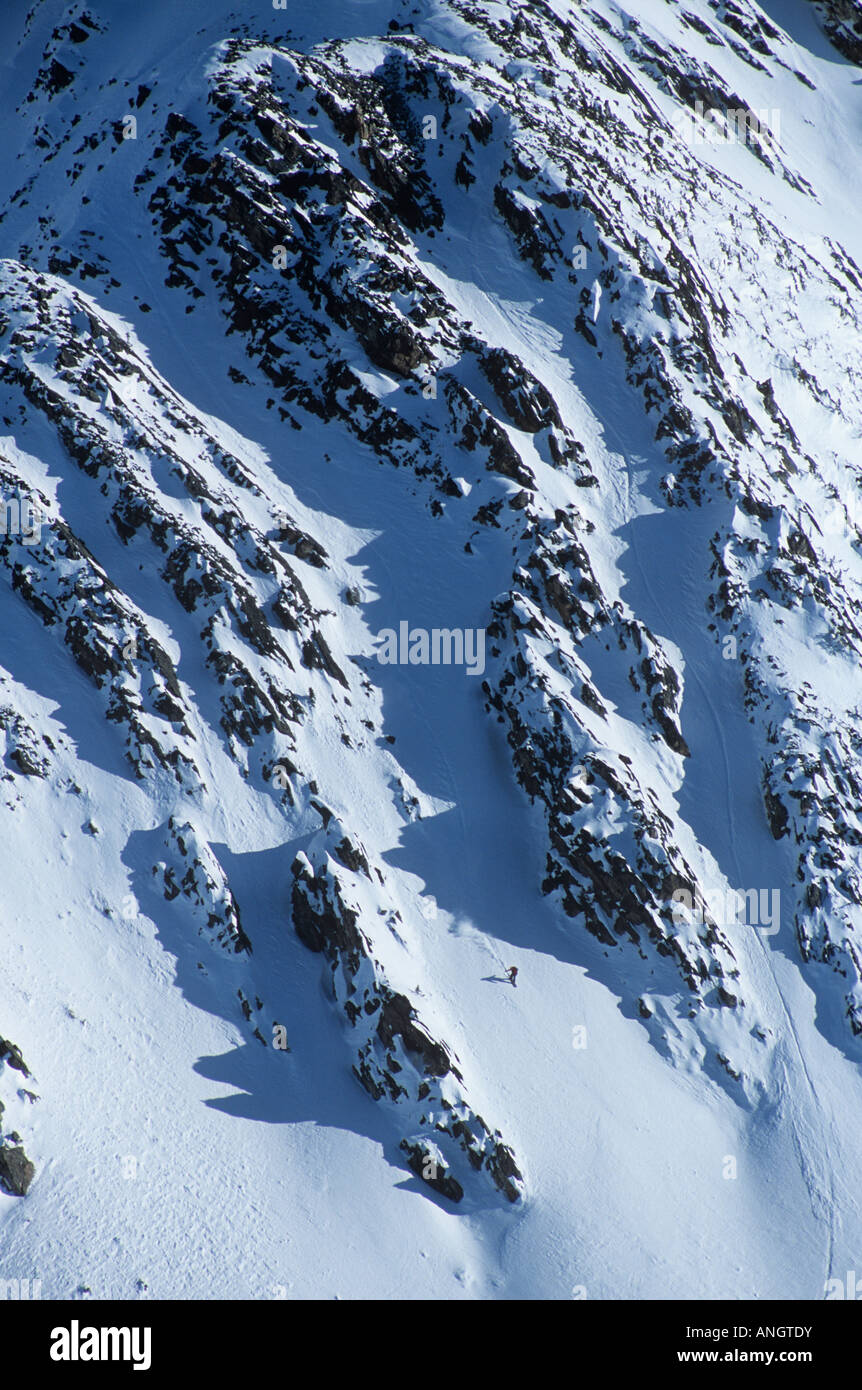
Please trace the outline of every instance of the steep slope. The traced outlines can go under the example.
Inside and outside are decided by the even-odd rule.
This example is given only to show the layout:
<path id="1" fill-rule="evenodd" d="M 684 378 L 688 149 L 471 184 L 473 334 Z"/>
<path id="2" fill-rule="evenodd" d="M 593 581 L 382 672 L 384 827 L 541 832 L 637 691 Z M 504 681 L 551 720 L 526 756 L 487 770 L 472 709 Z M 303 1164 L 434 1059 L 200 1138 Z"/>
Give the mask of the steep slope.
<path id="1" fill-rule="evenodd" d="M 862 1011 L 860 477 L 862 241 L 846 179 L 862 125 L 852 7 L 642 0 L 636 15 L 609 1 L 318 6 L 240 19 L 226 7 L 157 5 L 138 17 L 105 0 L 6 17 L 0 350 L 5 858 L 3 1133 L 36 1164 L 28 1196 L 1 1197 L 9 1275 L 37 1272 L 56 1296 L 736 1296 L 821 1297 L 827 1278 L 853 1267 L 862 1225 L 851 1177 L 862 1126 Z M 428 664 L 422 633 L 483 633 L 472 662 Z M 410 660 L 387 661 L 386 632 L 415 635 Z M 9 1073 L 26 1056 L 33 1091 Z"/>

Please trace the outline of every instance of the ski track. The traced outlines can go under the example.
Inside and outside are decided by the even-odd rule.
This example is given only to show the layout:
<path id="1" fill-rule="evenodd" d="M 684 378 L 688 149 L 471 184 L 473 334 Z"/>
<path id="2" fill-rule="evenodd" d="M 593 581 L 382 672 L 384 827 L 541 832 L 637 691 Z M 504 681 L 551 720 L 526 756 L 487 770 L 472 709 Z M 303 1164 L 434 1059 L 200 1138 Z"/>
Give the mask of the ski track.
<path id="1" fill-rule="evenodd" d="M 793 1100 L 794 1088 L 788 1084 L 789 1068 L 784 1041 L 780 1044 L 782 1072 L 781 1100 L 787 1111 L 786 1122 L 792 1131 L 801 1173 L 809 1191 L 813 1215 L 826 1226 L 824 1287 L 832 1272 L 834 1254 L 836 1213 L 834 1172 L 830 1154 L 838 1151 L 833 1115 L 827 1115 L 819 1098 L 796 1027 L 775 975 L 770 949 L 757 928 L 751 928 L 769 976 L 773 1000 L 779 1009 L 802 1070 L 812 1109 L 821 1123 L 813 1128 L 806 1122 L 802 1108 Z M 740 866 L 733 809 L 736 802 L 725 733 L 704 679 L 689 655 L 692 645 L 682 647 L 685 666 L 685 679 L 694 679 L 709 714 L 717 745 L 720 749 L 724 772 L 730 848 L 736 876 L 733 886 L 738 889 L 749 881 Z M 641 582 L 656 612 L 666 611 L 664 601 L 658 598 L 645 571 L 637 545 L 636 526 L 630 526 L 631 548 Z M 634 489 L 627 452 L 621 454 L 625 466 L 627 523 L 635 522 L 640 512 L 631 502 Z M 678 629 L 680 621 L 689 627 L 690 621 L 681 604 L 671 627 Z M 706 840 L 701 842 L 722 869 L 721 857 Z M 811 1151 L 817 1151 L 817 1160 L 812 1164 Z M 683 713 L 685 709 L 685 684 L 683 690 Z M 808 1146 L 803 1141 L 803 1133 L 808 1135 Z"/>

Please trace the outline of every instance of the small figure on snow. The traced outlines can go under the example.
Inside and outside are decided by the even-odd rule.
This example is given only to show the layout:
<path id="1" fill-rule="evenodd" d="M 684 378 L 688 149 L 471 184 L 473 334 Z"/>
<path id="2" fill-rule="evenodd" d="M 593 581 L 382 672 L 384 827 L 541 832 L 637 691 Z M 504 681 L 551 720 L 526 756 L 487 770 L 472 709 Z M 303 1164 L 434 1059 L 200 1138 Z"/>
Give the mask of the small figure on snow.
<path id="1" fill-rule="evenodd" d="M 518 968 L 514 966 L 508 968 L 508 981 L 516 988 L 516 979 L 518 972 Z"/>

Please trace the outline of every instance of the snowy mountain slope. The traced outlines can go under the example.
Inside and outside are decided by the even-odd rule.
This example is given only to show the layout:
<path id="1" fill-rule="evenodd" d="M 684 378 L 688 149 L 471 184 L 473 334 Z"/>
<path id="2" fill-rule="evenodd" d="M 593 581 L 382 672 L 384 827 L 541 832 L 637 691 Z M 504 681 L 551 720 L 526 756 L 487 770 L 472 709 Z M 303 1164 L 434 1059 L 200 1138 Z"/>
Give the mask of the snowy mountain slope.
<path id="1" fill-rule="evenodd" d="M 826 5 L 482 3 L 356 4 L 248 14 L 197 3 L 134 14 L 108 0 L 5 17 L 0 469 L 7 530 L 0 536 L 4 744 L 3 1037 L 15 1046 L 0 1074 L 6 1154 L 24 1147 L 37 1172 L 26 1197 L 2 1196 L 4 1275 L 38 1275 L 53 1296 L 259 1297 L 817 1297 L 857 1259 L 862 1221 L 851 1175 L 862 1126 L 862 909 L 860 844 L 860 236 L 850 179 L 862 121 L 850 16 Z M 463 665 L 384 664 L 380 634 L 403 624 L 487 633 L 475 679 Z M 766 114 L 752 143 L 720 143 L 705 110 Z"/>

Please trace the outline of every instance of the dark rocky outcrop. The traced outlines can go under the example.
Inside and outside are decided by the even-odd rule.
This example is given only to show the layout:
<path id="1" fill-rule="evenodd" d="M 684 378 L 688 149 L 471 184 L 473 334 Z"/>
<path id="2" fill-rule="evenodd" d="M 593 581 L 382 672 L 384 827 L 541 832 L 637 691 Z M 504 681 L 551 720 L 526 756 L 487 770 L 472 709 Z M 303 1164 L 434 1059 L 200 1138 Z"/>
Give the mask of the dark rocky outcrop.
<path id="1" fill-rule="evenodd" d="M 27 1157 L 22 1146 L 8 1145 L 4 1143 L 0 1147 L 0 1185 L 12 1196 L 26 1196 L 35 1174 L 35 1166 Z"/>
<path id="2" fill-rule="evenodd" d="M 309 949 L 324 956 L 328 964 L 332 991 L 350 1024 L 356 1060 L 353 1069 L 359 1082 L 374 1100 L 394 1103 L 403 1114 L 398 1123 L 420 1130 L 400 1142 L 413 1171 L 443 1196 L 458 1202 L 479 1171 L 485 1171 L 496 1188 L 512 1203 L 523 1195 L 523 1180 L 511 1149 L 471 1109 L 466 1098 L 462 1072 L 449 1048 L 429 1034 L 409 998 L 390 987 L 372 950 L 370 933 L 362 927 L 362 912 L 336 859 L 345 867 L 342 828 L 331 818 L 313 846 L 293 863 L 292 918 L 296 934 Z M 385 889 L 385 876 L 379 866 L 365 863 L 352 870 L 366 877 L 369 866 Z M 447 1145 L 448 1163 L 440 1155 L 440 1145 Z M 462 1179 L 451 1170 L 460 1169 Z"/>

